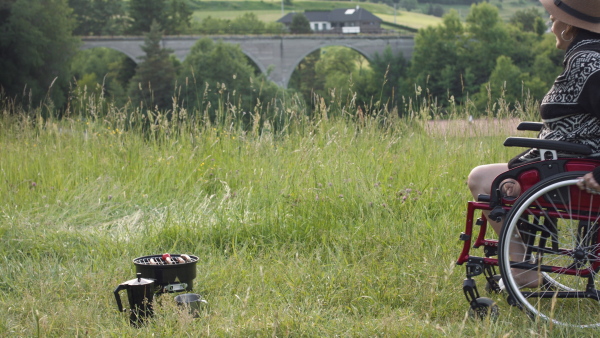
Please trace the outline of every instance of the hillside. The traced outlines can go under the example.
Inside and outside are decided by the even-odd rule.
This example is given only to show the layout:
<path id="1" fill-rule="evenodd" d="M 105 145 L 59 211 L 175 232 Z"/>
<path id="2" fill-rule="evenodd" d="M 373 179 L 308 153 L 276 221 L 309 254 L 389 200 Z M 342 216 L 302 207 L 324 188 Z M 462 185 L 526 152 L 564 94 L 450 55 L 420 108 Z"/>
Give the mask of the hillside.
<path id="1" fill-rule="evenodd" d="M 394 8 L 385 4 L 378 3 L 343 1 L 335 1 L 293 0 L 291 5 L 284 5 L 282 12 L 282 2 L 277 0 L 217 1 L 207 1 L 191 0 L 190 5 L 194 12 L 193 19 L 199 21 L 207 17 L 227 19 L 233 19 L 242 15 L 247 12 L 253 12 L 261 20 L 267 22 L 273 22 L 290 12 L 303 12 L 307 10 L 330 10 L 336 8 L 351 8 L 358 5 L 378 16 L 386 22 L 394 23 L 417 29 L 428 26 L 439 24 L 443 19 L 422 13 L 427 12 L 428 4 L 420 4 L 418 8 L 410 12 Z M 517 0 L 507 1 L 491 0 L 492 4 L 499 8 L 499 14 L 504 20 L 508 20 L 516 11 L 531 8 L 538 8 L 541 14 L 544 8 L 536 1 Z M 471 6 L 464 5 L 442 5 L 445 13 L 454 8 L 464 20 Z"/>

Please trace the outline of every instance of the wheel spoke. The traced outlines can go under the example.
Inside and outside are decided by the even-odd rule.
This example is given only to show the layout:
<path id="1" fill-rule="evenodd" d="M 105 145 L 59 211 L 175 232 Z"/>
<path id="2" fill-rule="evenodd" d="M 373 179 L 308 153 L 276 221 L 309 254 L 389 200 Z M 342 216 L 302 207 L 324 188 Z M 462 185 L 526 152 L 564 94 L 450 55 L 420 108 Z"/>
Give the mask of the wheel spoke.
<path id="1" fill-rule="evenodd" d="M 534 317 L 539 317 L 560 324 L 583 327 L 592 326 L 600 326 L 600 308 L 595 287 L 595 280 L 599 265 L 598 221 L 600 217 L 600 197 L 582 192 L 576 186 L 578 173 L 563 173 L 555 176 L 532 187 L 519 198 L 508 213 L 500 236 L 499 263 L 504 283 L 509 294 L 528 312 Z"/>

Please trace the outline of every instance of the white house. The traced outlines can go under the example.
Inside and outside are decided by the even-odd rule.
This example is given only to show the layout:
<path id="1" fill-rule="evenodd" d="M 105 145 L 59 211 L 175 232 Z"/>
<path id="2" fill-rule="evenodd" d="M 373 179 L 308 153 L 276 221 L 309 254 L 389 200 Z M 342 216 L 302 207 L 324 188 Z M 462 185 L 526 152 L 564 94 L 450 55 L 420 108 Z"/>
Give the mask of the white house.
<path id="1" fill-rule="evenodd" d="M 303 13 L 310 23 L 310 26 L 313 32 L 332 33 L 378 33 L 382 32 L 381 25 L 382 20 L 368 11 L 356 6 L 356 8 L 348 9 L 334 9 L 330 11 L 307 11 Z M 289 27 L 293 18 L 298 13 L 289 13 L 277 21 Z"/>

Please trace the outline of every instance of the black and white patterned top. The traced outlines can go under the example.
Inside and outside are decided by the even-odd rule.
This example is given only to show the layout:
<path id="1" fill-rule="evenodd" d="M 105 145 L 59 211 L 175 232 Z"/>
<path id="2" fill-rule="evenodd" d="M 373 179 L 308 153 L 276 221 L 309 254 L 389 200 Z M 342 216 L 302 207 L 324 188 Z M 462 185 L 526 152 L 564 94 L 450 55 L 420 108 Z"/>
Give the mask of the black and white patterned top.
<path id="1" fill-rule="evenodd" d="M 543 123 L 543 127 L 538 137 L 544 139 L 558 140 L 591 146 L 594 156 L 600 156 L 600 34 L 580 31 L 577 37 L 569 47 L 565 55 L 563 72 L 558 76 L 549 92 L 544 97 L 540 107 L 540 112 Z M 533 149 L 521 154 L 511 162 L 526 162 L 539 158 L 539 152 Z M 569 154 L 559 154 L 559 156 L 569 156 Z"/>

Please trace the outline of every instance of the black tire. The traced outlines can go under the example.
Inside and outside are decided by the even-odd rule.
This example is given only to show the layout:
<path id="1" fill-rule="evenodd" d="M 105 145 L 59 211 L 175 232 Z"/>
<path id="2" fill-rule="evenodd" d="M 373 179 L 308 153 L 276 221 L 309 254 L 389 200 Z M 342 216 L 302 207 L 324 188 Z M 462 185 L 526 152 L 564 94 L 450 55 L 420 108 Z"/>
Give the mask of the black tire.
<path id="1" fill-rule="evenodd" d="M 471 318 L 483 320 L 489 317 L 492 321 L 493 320 L 497 319 L 499 315 L 499 309 L 495 301 L 489 298 L 485 297 L 481 297 L 476 299 L 469 309 L 469 315 Z"/>
<path id="2" fill-rule="evenodd" d="M 576 185 L 578 178 L 585 174 L 581 172 L 568 172 L 553 176 L 533 186 L 520 197 L 507 214 L 499 239 L 499 265 L 506 290 L 520 308 L 527 312 L 532 318 L 548 320 L 560 325 L 583 327 L 600 327 L 600 293 L 596 292 L 597 283 L 596 278 L 600 265 L 600 251 L 598 226 L 600 214 L 600 195 L 593 195 L 580 190 Z M 535 281 L 536 286 L 526 285 L 526 280 Z"/>

